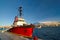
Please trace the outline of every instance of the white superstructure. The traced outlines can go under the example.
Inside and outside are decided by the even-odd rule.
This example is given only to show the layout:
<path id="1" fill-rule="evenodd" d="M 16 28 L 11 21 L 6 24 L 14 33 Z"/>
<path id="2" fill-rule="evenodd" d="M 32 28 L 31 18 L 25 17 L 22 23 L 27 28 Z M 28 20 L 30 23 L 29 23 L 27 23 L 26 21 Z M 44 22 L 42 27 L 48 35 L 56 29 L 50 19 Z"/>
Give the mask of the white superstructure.
<path id="1" fill-rule="evenodd" d="M 26 20 L 22 17 L 22 7 L 19 7 L 19 13 L 20 11 L 19 16 L 20 17 L 16 16 L 15 15 L 15 19 L 13 25 L 13 26 L 17 27 L 15 26 L 23 26 L 23 24 L 28 24 L 24 21 Z"/>

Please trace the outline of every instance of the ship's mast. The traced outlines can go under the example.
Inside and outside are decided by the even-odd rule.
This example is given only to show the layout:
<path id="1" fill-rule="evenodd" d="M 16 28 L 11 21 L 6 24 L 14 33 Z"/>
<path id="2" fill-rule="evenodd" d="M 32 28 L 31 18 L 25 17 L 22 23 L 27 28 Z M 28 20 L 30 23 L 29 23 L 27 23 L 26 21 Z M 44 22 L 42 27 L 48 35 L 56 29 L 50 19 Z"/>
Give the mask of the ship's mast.
<path id="1" fill-rule="evenodd" d="M 22 6 L 20 6 L 19 9 L 19 16 L 22 17 Z"/>

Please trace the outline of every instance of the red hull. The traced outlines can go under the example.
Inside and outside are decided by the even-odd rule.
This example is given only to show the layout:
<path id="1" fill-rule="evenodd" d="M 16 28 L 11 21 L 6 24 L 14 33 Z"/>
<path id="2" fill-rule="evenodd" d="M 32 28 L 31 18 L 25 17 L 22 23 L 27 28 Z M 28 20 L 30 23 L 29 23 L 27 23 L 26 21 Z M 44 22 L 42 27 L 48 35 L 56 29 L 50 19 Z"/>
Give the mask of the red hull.
<path id="1" fill-rule="evenodd" d="M 29 28 L 23 27 L 14 27 L 10 29 L 9 32 L 20 35 L 22 36 L 31 38 L 32 37 L 33 29 L 32 27 L 27 27 Z"/>

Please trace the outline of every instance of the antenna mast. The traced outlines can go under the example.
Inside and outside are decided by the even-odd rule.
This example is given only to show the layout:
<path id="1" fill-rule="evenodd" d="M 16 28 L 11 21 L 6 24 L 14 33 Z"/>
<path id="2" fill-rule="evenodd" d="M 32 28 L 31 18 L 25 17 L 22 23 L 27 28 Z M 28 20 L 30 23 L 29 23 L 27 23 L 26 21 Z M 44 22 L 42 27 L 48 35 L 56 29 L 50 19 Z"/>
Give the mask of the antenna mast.
<path id="1" fill-rule="evenodd" d="M 23 0 L 17 0 L 21 3 L 19 3 L 20 5 L 19 9 L 18 7 L 19 15 L 17 15 L 21 18 L 22 18 L 22 14 L 23 16 L 22 11 L 22 6 L 21 6 L 23 2 L 21 1 Z"/>
<path id="2" fill-rule="evenodd" d="M 20 6 L 19 9 L 19 16 L 22 17 L 22 6 Z"/>

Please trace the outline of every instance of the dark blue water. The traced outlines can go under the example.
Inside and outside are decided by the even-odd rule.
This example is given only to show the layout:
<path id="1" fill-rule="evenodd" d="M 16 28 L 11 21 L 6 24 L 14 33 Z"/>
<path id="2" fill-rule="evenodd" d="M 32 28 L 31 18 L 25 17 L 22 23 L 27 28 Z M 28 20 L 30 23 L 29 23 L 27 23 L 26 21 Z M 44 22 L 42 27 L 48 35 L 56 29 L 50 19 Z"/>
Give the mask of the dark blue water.
<path id="1" fill-rule="evenodd" d="M 43 27 L 45 28 L 37 29 L 39 28 L 34 28 L 33 36 L 36 36 L 41 39 L 46 40 L 60 40 L 60 27 Z"/>

